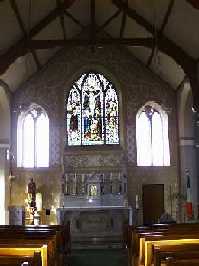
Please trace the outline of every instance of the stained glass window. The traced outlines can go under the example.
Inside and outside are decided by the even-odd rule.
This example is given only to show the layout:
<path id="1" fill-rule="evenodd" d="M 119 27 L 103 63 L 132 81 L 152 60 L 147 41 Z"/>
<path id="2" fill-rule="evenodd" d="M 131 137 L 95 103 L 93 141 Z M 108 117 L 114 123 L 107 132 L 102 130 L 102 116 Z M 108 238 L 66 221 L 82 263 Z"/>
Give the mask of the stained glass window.
<path id="1" fill-rule="evenodd" d="M 112 83 L 105 78 L 102 74 L 91 72 L 82 74 L 80 78 L 73 84 L 66 101 L 66 112 L 67 142 L 69 146 L 86 145 L 118 144 L 119 144 L 119 134 L 118 113 L 119 115 L 118 97 L 115 89 Z"/>
<path id="2" fill-rule="evenodd" d="M 169 138 L 168 140 L 168 117 L 167 113 L 162 110 L 160 106 L 154 103 L 150 103 L 141 108 L 137 115 L 136 120 L 136 131 L 137 153 L 137 166 L 170 166 Z"/>
<path id="3" fill-rule="evenodd" d="M 39 167 L 49 167 L 49 120 L 47 115 L 45 111 L 41 107 L 34 104 L 26 111 L 21 113 L 18 119 L 17 140 L 17 163 L 18 167 L 24 167 L 28 168 Z"/>

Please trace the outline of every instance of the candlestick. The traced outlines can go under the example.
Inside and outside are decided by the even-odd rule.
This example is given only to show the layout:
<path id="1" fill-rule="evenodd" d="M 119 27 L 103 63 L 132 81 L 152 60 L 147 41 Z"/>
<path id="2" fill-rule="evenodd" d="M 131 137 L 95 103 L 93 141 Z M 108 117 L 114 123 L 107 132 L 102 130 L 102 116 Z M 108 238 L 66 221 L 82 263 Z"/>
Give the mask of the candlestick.
<path id="1" fill-rule="evenodd" d="M 136 194 L 136 209 L 139 209 L 139 201 L 138 194 Z"/>

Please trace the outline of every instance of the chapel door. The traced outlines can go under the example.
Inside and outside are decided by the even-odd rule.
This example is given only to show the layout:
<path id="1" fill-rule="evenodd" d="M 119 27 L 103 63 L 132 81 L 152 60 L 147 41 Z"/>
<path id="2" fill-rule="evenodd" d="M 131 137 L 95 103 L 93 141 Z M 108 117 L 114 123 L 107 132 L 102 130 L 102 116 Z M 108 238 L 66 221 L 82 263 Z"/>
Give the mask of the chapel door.
<path id="1" fill-rule="evenodd" d="M 158 221 L 160 217 L 164 211 L 164 185 L 162 184 L 150 184 L 148 185 L 143 185 L 142 189 L 143 193 L 143 223 L 147 225 L 149 224 L 158 223 Z"/>

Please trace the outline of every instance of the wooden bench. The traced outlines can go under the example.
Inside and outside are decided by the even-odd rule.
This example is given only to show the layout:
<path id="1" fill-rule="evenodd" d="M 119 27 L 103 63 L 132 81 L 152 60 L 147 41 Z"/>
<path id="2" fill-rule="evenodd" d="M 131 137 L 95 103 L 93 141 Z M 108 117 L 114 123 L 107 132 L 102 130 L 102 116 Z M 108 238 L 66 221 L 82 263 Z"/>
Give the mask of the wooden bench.
<path id="1" fill-rule="evenodd" d="M 169 245 L 172 243 L 182 243 L 184 238 L 184 244 L 198 244 L 199 240 L 199 224 L 174 224 L 170 225 L 154 225 L 150 227 L 149 226 L 145 227 L 140 227 L 133 229 L 132 234 L 132 247 L 131 252 L 134 259 L 134 265 L 144 265 L 148 266 L 152 264 L 153 258 L 153 249 L 154 245 Z"/>
<path id="2" fill-rule="evenodd" d="M 189 260 L 189 261 L 193 259 L 199 261 L 199 244 L 181 244 L 179 245 L 171 245 L 173 246 L 165 245 L 166 246 L 162 245 L 163 246 L 155 245 L 154 248 L 153 252 L 154 254 L 154 266 L 158 266 L 162 265 L 162 262 L 167 265 L 168 265 L 182 261 Z"/>
<path id="3" fill-rule="evenodd" d="M 42 266 L 41 252 L 34 252 L 33 256 L 29 256 L 11 255 L 0 255 L 0 265 L 3 266 L 20 266 L 23 264 L 21 263 L 26 263 L 26 265 L 31 266 Z"/>
<path id="4" fill-rule="evenodd" d="M 5 245 L 13 251 L 15 248 L 27 250 L 31 248 L 35 249 L 39 248 L 41 252 L 42 261 L 42 265 L 60 265 L 67 264 L 67 257 L 70 251 L 70 232 L 69 225 L 65 226 L 0 226 L 0 254 L 2 245 L 6 246 Z"/>

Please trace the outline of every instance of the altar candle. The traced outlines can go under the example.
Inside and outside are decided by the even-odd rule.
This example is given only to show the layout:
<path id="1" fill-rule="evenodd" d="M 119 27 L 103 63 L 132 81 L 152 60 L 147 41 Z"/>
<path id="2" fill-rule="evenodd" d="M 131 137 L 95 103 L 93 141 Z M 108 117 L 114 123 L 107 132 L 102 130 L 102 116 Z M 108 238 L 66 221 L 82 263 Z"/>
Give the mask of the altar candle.
<path id="1" fill-rule="evenodd" d="M 84 174 L 82 174 L 82 180 L 81 180 L 83 184 L 84 182 Z"/>
<path id="2" fill-rule="evenodd" d="M 42 209 L 42 194 L 40 193 L 36 193 L 36 203 L 37 211 L 41 211 Z"/>
<path id="3" fill-rule="evenodd" d="M 112 171 L 110 174 L 110 181 L 112 181 Z"/>
<path id="4" fill-rule="evenodd" d="M 138 194 L 136 194 L 136 209 L 139 209 L 139 201 Z"/>
<path id="5" fill-rule="evenodd" d="M 132 209 L 133 208 L 129 207 L 129 225 L 132 225 Z"/>
<path id="6" fill-rule="evenodd" d="M 63 157 L 61 157 L 61 171 L 63 175 L 64 173 L 64 166 Z"/>
<path id="7" fill-rule="evenodd" d="M 121 181 L 121 173 L 119 172 L 118 180 Z"/>
<path id="8" fill-rule="evenodd" d="M 74 176 L 73 189 L 73 194 L 76 195 L 76 191 L 77 192 L 76 190 L 77 178 L 76 172 Z"/>

